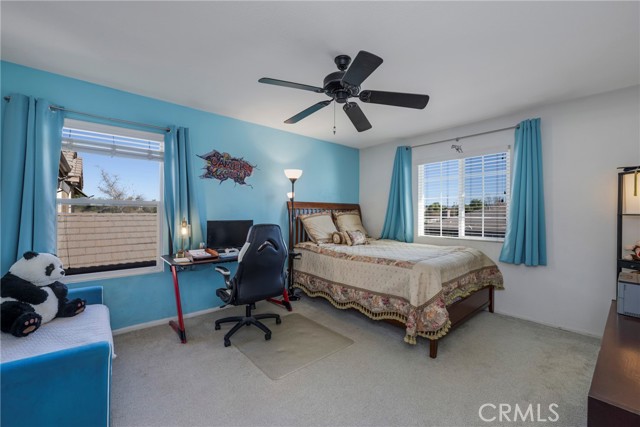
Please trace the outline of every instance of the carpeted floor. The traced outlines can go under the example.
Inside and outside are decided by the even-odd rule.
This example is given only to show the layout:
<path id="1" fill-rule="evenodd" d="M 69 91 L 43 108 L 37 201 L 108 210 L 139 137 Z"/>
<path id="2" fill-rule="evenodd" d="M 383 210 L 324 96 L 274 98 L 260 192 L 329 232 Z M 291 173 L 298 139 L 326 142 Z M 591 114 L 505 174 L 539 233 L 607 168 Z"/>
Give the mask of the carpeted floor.
<path id="1" fill-rule="evenodd" d="M 287 321 L 277 327 L 277 331 L 268 342 L 265 342 L 264 333 L 257 328 L 243 328 L 243 333 L 238 332 L 232 337 L 234 345 L 248 358 L 271 379 L 276 380 L 305 367 L 346 347 L 353 344 L 352 340 L 296 312 L 288 315 Z M 224 333 L 230 330 L 233 324 L 227 324 L 227 330 L 223 329 Z"/>
<path id="2" fill-rule="evenodd" d="M 596 339 L 495 314 L 481 313 L 454 331 L 440 343 L 438 359 L 428 358 L 428 343 L 422 339 L 414 346 L 403 343 L 403 329 L 383 322 L 374 322 L 356 312 L 337 310 L 322 300 L 305 298 L 294 305 L 294 311 L 353 340 L 353 344 L 277 380 L 270 379 L 234 346 L 224 348 L 222 338 L 227 328 L 215 332 L 213 322 L 217 318 L 242 314 L 244 309 L 237 307 L 186 320 L 189 344 L 181 345 L 172 329 L 167 325 L 116 336 L 111 409 L 113 426 L 403 426 L 407 425 L 440 426 L 488 426 L 507 425 L 586 426 L 587 395 L 599 345 Z M 259 303 L 257 312 L 277 312 L 284 316 L 290 313 L 269 303 Z M 524 413 L 531 403 L 533 409 L 524 422 L 513 422 L 515 405 Z M 556 403 L 558 422 L 537 422 L 537 418 L 554 419 L 548 405 Z M 511 410 L 500 424 L 498 409 L 500 404 L 507 404 Z M 482 415 L 494 422 L 485 422 L 478 415 L 483 404 L 496 405 L 484 407 Z M 275 322 L 266 320 L 274 335 L 279 332 Z M 245 327 L 236 334 L 250 333 Z"/>

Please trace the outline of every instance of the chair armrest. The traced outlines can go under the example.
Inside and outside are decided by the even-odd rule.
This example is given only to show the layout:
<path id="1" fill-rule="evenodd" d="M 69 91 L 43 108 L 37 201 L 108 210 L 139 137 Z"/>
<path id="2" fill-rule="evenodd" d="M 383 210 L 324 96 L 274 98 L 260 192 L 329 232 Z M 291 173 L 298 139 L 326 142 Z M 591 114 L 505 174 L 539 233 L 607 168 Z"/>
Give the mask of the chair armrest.
<path id="1" fill-rule="evenodd" d="M 218 267 L 215 267 L 215 271 L 219 273 L 223 276 L 225 284 L 227 288 L 231 288 L 230 277 L 230 270 L 225 267 L 220 266 L 216 266 Z"/>
<path id="2" fill-rule="evenodd" d="M 67 298 L 70 299 L 78 298 L 85 299 L 88 304 L 103 304 L 103 286 L 92 286 L 90 287 L 71 289 L 69 289 Z"/>
<path id="3" fill-rule="evenodd" d="M 230 274 L 230 272 L 228 268 L 221 266 L 217 266 L 216 268 L 215 266 L 215 271 L 216 271 L 224 276 L 229 276 Z"/>
<path id="4" fill-rule="evenodd" d="M 109 397 L 112 355 L 109 342 L 103 341 L 82 346 L 0 364 L 0 374 L 2 378 L 1 421 L 2 427 L 61 425 L 109 427 Z"/>

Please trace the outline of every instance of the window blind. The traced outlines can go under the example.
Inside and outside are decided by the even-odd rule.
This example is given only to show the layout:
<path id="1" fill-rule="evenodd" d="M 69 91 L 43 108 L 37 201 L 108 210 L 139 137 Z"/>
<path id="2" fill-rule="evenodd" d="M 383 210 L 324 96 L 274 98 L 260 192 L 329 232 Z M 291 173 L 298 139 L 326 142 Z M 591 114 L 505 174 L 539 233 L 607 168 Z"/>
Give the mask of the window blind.
<path id="1" fill-rule="evenodd" d="M 491 238 L 504 238 L 508 208 L 510 164 L 508 151 L 503 152 L 419 165 L 418 174 L 419 208 L 423 211 L 418 213 L 419 234 L 427 236 L 472 237 Z"/>
<path id="2" fill-rule="evenodd" d="M 66 119 L 62 131 L 62 143 L 63 149 L 124 157 L 139 158 L 160 161 L 164 160 L 164 135 L 98 124 L 77 121 Z"/>

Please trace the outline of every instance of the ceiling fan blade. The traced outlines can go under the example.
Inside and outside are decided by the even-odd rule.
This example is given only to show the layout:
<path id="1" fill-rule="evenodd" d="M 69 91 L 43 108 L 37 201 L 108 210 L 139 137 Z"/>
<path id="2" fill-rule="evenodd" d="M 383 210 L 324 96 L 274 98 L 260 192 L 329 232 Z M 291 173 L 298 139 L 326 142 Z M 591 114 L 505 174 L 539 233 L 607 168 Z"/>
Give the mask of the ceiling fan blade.
<path id="1" fill-rule="evenodd" d="M 333 100 L 323 101 L 319 102 L 288 119 L 283 123 L 290 124 L 294 124 L 310 115 L 315 112 L 329 105 Z"/>
<path id="2" fill-rule="evenodd" d="M 365 90 L 359 93 L 359 99 L 363 102 L 411 108 L 420 109 L 424 109 L 429 101 L 429 96 L 427 95 L 392 92 L 374 91 Z"/>
<path id="3" fill-rule="evenodd" d="M 381 65 L 383 61 L 380 57 L 365 51 L 360 51 L 355 58 L 341 80 L 343 86 L 348 86 L 359 87 L 366 78 Z"/>
<path id="4" fill-rule="evenodd" d="M 297 89 L 307 90 L 318 93 L 323 93 L 324 89 L 322 88 L 308 85 L 291 82 L 269 78 L 264 77 L 258 80 L 261 83 L 269 84 L 286 87 Z"/>
<path id="5" fill-rule="evenodd" d="M 344 104 L 343 109 L 359 133 L 372 128 L 372 126 L 358 105 L 354 102 L 349 102 Z"/>

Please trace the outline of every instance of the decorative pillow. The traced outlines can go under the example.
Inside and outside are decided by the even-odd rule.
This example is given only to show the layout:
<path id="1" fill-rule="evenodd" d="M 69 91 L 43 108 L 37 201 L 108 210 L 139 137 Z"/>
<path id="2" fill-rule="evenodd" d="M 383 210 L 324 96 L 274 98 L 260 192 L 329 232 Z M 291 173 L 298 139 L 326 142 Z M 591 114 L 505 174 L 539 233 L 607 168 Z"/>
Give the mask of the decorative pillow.
<path id="1" fill-rule="evenodd" d="M 351 240 L 347 232 L 334 232 L 332 236 L 333 243 L 336 244 L 351 245 Z"/>
<path id="2" fill-rule="evenodd" d="M 347 236 L 348 235 L 351 242 L 349 244 L 352 246 L 369 244 L 367 237 L 360 231 L 358 230 L 354 230 L 352 231 L 346 231 Z"/>
<path id="3" fill-rule="evenodd" d="M 360 231 L 363 235 L 368 236 L 368 234 L 364 228 L 361 221 L 360 215 L 357 210 L 352 210 L 354 211 L 336 212 L 333 213 L 335 220 L 336 225 L 339 231 L 351 231 L 356 230 Z"/>
<path id="4" fill-rule="evenodd" d="M 352 245 L 352 241 L 349 235 L 346 231 L 341 231 L 343 232 L 339 232 L 342 237 L 342 239 L 343 243 L 350 246 Z"/>
<path id="5" fill-rule="evenodd" d="M 322 212 L 311 214 L 298 216 L 302 222 L 306 232 L 314 243 L 325 243 L 333 241 L 333 233 L 338 231 L 335 226 L 332 220 L 329 212 Z"/>
<path id="6" fill-rule="evenodd" d="M 351 241 L 351 237 L 349 237 L 349 233 L 348 233 L 345 231 L 341 231 L 340 234 L 342 237 L 342 241 L 343 241 L 345 245 L 347 245 L 351 246 L 352 242 Z"/>

